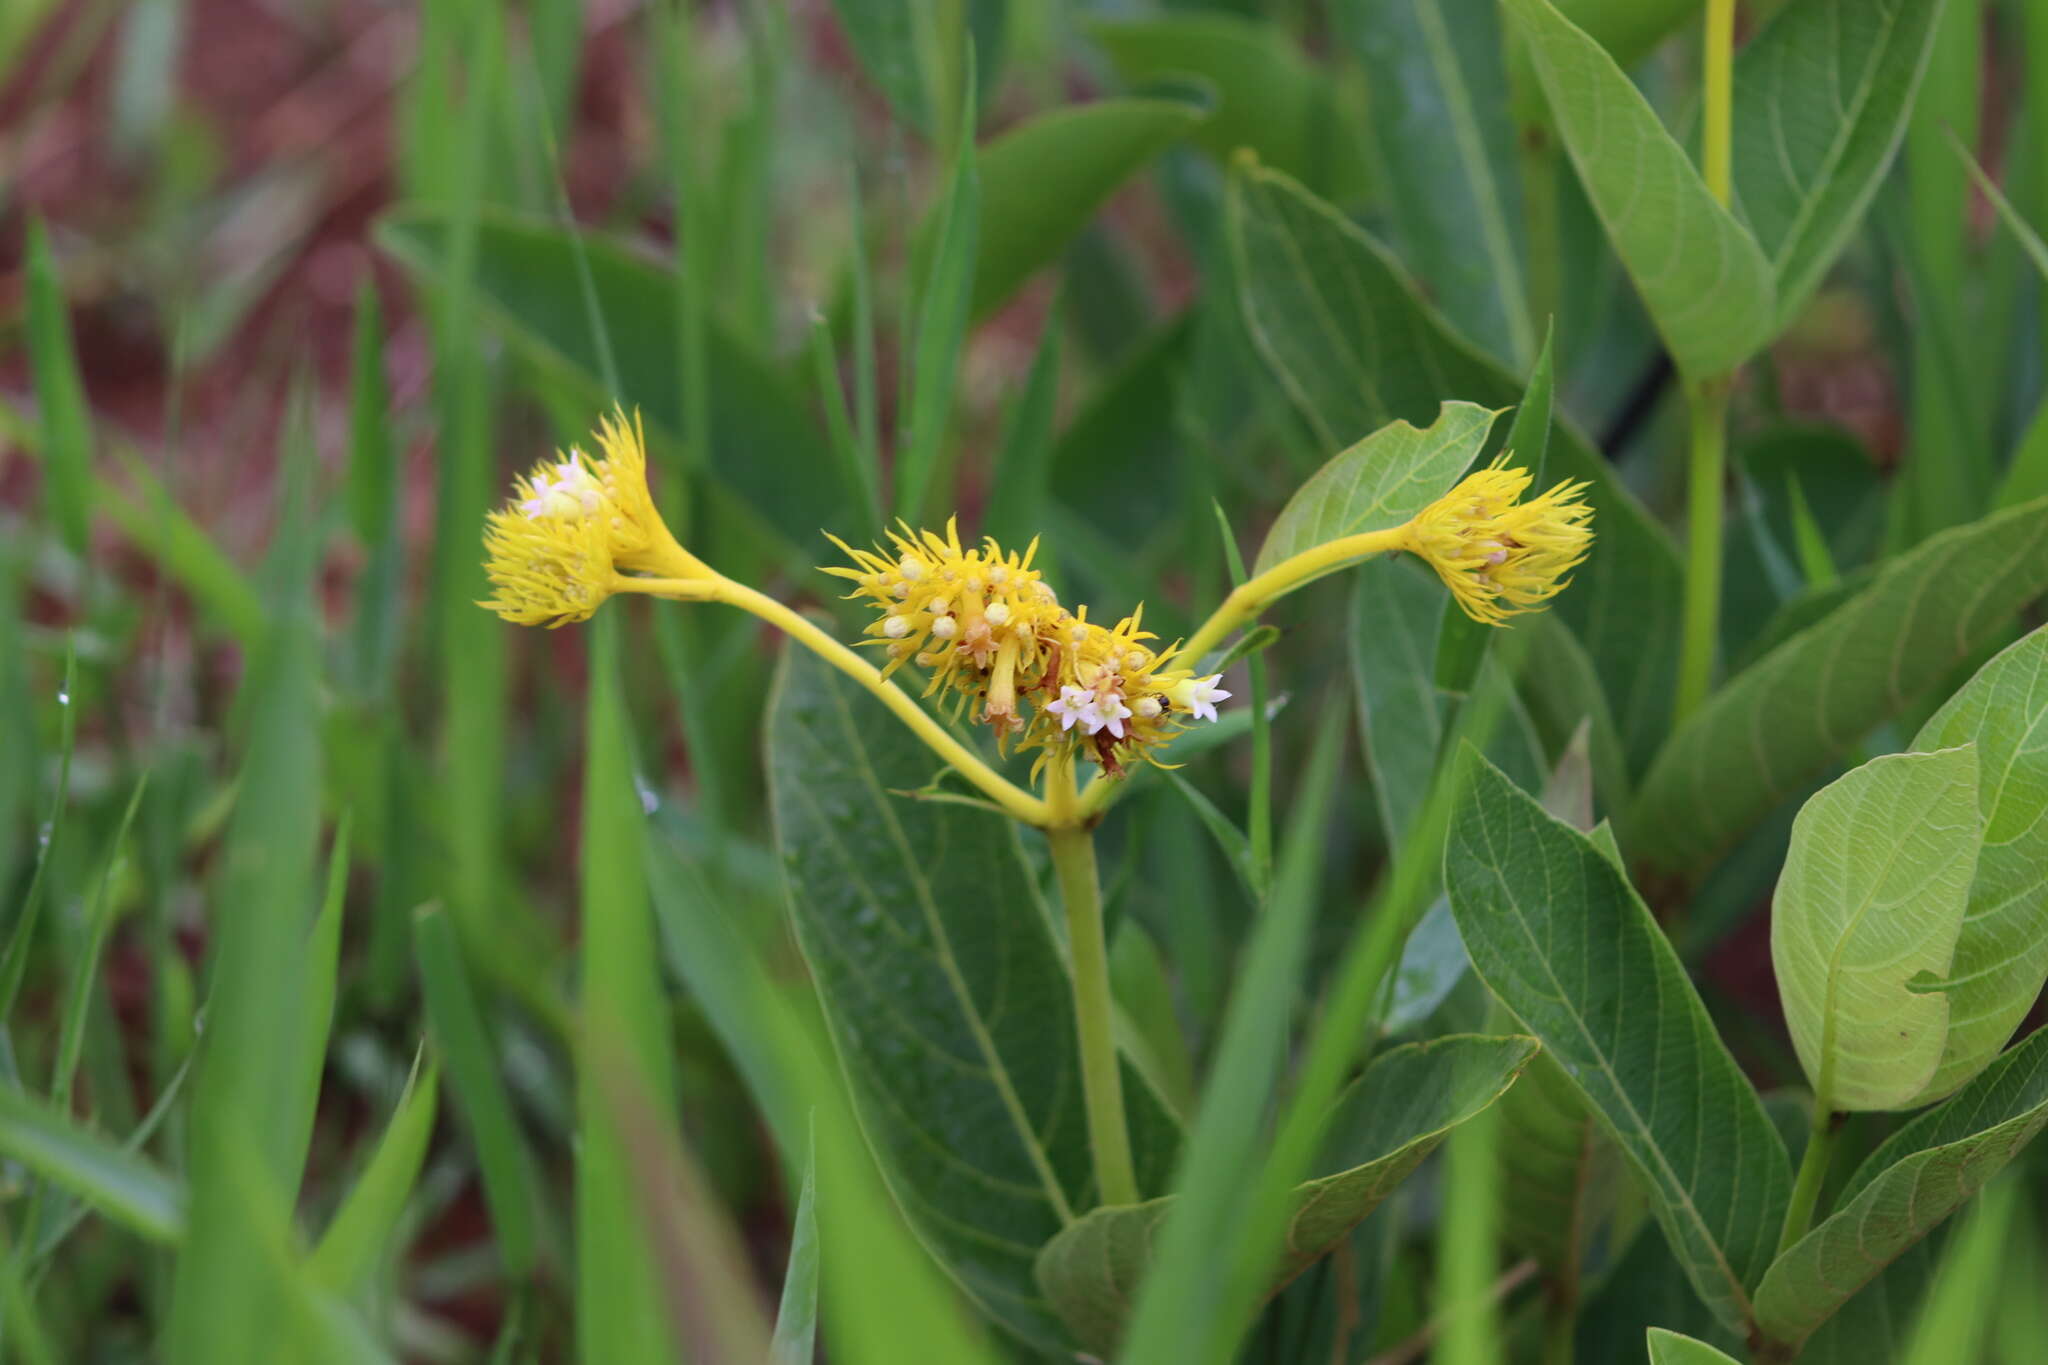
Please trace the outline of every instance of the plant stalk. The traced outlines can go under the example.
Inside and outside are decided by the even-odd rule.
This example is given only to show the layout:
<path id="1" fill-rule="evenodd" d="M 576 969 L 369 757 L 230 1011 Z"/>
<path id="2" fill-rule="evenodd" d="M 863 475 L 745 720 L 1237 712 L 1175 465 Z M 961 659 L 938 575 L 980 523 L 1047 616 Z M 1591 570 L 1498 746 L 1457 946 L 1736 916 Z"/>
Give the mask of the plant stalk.
<path id="1" fill-rule="evenodd" d="M 1719 629 L 1718 616 L 1721 592 L 1726 433 L 1729 384 L 1725 379 L 1688 387 L 1687 395 L 1691 413 L 1691 439 L 1688 498 L 1688 565 L 1675 719 L 1681 722 L 1705 700 L 1710 690 Z"/>
<path id="2" fill-rule="evenodd" d="M 1780 1256 L 1809 1232 L 1827 1172 L 1832 1163 L 1840 1116 L 1831 1112 L 1824 1097 L 1817 1095 L 1811 1132 L 1796 1178 L 1776 1254 Z"/>
<path id="3" fill-rule="evenodd" d="M 1736 0 L 1707 0 L 1704 45 L 1702 174 L 1708 190 L 1724 207 L 1730 203 L 1732 191 L 1732 59 Z"/>
<path id="4" fill-rule="evenodd" d="M 1136 1204 L 1139 1199 L 1123 1101 L 1120 1067 L 1114 1036 L 1114 1013 L 1093 836 L 1089 828 L 1061 823 L 1046 830 L 1065 909 L 1073 974 L 1075 1015 L 1091 1154 L 1101 1203 L 1108 1205 Z M 1071 773 L 1053 772 L 1051 790 L 1072 792 Z"/>

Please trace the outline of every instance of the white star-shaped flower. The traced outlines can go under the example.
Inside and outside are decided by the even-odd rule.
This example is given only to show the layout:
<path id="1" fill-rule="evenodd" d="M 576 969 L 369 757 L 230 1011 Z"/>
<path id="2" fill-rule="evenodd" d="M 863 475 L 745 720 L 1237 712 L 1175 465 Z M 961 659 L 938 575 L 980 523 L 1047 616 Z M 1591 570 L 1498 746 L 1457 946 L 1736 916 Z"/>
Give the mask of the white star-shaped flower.
<path id="1" fill-rule="evenodd" d="M 1082 719 L 1091 736 L 1106 728 L 1114 738 L 1121 739 L 1126 735 L 1123 721 L 1134 714 L 1115 691 L 1094 697 L 1084 709 Z"/>
<path id="2" fill-rule="evenodd" d="M 1189 679 L 1177 685 L 1171 694 L 1174 703 L 1190 713 L 1195 719 L 1213 721 L 1218 719 L 1216 703 L 1230 698 L 1233 694 L 1217 687 L 1221 674 Z"/>
<path id="3" fill-rule="evenodd" d="M 1091 713 L 1094 701 L 1092 692 L 1077 686 L 1062 686 L 1060 698 L 1046 705 L 1047 712 L 1060 718 L 1063 731 L 1070 730 L 1076 722 L 1086 720 Z M 1093 733 L 1097 726 L 1091 725 L 1088 733 Z"/>

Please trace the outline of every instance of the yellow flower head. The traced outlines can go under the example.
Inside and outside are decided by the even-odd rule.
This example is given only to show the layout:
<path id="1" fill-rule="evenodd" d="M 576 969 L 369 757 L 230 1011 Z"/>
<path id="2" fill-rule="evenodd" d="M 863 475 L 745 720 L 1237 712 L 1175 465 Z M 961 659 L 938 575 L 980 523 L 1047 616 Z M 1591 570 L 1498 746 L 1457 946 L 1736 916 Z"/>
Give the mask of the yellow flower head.
<path id="1" fill-rule="evenodd" d="M 865 601 L 878 611 L 863 641 L 886 650 L 885 676 L 911 662 L 930 672 L 925 696 L 946 690 L 961 709 L 978 699 L 977 719 L 993 727 L 1000 747 L 1038 748 L 1050 755 L 1084 751 L 1110 772 L 1121 771 L 1125 759 L 1148 753 L 1194 718 L 1216 719 L 1215 703 L 1230 694 L 1216 690 L 1216 676 L 1196 680 L 1189 670 L 1166 667 L 1174 651 L 1157 652 L 1145 643 L 1155 637 L 1141 629 L 1141 611 L 1111 629 L 1087 620 L 1087 608 L 1069 614 L 1032 564 L 1036 541 L 1019 556 L 987 538 L 974 549 L 963 546 L 953 521 L 944 535 L 904 527 L 870 553 L 837 542 L 854 564 L 825 570 L 856 585 L 848 599 Z"/>
<path id="2" fill-rule="evenodd" d="M 1003 736 L 1019 727 L 1016 706 L 1018 693 L 1036 684 L 1045 662 L 1043 638 L 1049 625 L 1064 615 L 1050 586 L 1031 565 L 1036 541 L 1021 554 L 1005 551 L 991 538 L 972 548 L 962 547 L 956 521 L 949 522 L 945 537 L 908 527 L 889 533 L 890 547 L 861 552 L 834 538 L 856 567 L 829 567 L 824 570 L 857 585 L 848 598 L 868 601 L 879 613 L 864 633 L 888 654 L 885 677 L 911 661 L 932 673 L 926 696 L 949 687 L 962 697 L 984 695 L 983 715 Z"/>
<path id="3" fill-rule="evenodd" d="M 620 571 L 689 578 L 709 575 L 709 570 L 675 541 L 656 511 L 647 482 L 644 438 L 637 414 L 629 426 L 622 410 L 601 419 L 595 438 L 602 454 L 594 458 L 575 445 L 516 479 L 511 502 L 489 515 L 485 537 L 486 569 L 498 595 L 481 604 L 516 624 L 559 624 L 587 618 L 615 590 Z"/>
<path id="4" fill-rule="evenodd" d="M 1512 615 L 1540 607 L 1569 582 L 1568 573 L 1584 559 L 1592 538 L 1592 507 L 1583 500 L 1586 483 L 1562 483 L 1527 503 L 1519 500 L 1532 481 L 1527 470 L 1504 468 L 1505 454 L 1491 466 L 1470 475 L 1410 522 L 1408 548 L 1431 564 L 1467 615 L 1482 623 L 1499 625 Z"/>
<path id="5" fill-rule="evenodd" d="M 1193 720 L 1216 720 L 1216 703 L 1232 695 L 1216 687 L 1221 675 L 1196 678 L 1190 669 L 1170 667 L 1177 650 L 1155 651 L 1143 642 L 1157 638 L 1142 629 L 1142 608 L 1112 628 L 1087 621 L 1085 606 L 1066 620 L 1055 663 L 1043 685 L 1046 694 L 1025 744 L 1053 751 L 1063 745 L 1085 746 L 1092 758 L 1109 773 L 1119 773 L 1132 756 L 1156 763 L 1153 752 Z"/>

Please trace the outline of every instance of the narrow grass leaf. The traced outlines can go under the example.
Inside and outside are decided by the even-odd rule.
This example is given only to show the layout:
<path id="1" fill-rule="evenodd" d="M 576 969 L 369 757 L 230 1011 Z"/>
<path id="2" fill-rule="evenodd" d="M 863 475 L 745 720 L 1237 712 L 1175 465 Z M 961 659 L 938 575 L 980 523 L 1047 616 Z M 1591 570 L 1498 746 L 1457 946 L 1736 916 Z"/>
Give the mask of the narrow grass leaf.
<path id="1" fill-rule="evenodd" d="M 1837 604 L 1733 677 L 1671 736 L 1647 775 L 1621 829 L 1630 852 L 1673 872 L 1699 870 L 1766 813 L 1981 646 L 2048 586 L 2048 498 L 1942 533 L 1884 564 L 1868 582 L 1820 600 Z"/>
<path id="2" fill-rule="evenodd" d="M 369 1160 L 315 1246 L 306 1268 L 313 1284 L 348 1298 L 356 1297 L 371 1284 L 381 1262 L 391 1253 L 404 1211 L 418 1181 L 435 1123 L 439 1082 L 439 1066 L 416 1058 L 405 1088 Z"/>
<path id="3" fill-rule="evenodd" d="M 100 962 L 113 928 L 116 901 L 111 887 L 126 865 L 124 850 L 136 815 L 148 785 L 147 771 L 136 782 L 99 875 L 87 912 L 86 943 L 77 960 L 72 965 L 58 1032 L 57 1054 L 51 1084 L 52 1104 L 61 1112 L 68 1112 L 99 973 Z"/>
<path id="4" fill-rule="evenodd" d="M 921 524 L 925 511 L 935 504 L 949 504 L 951 470 L 943 450 L 952 415 L 960 355 L 968 329 L 981 210 L 976 150 L 972 136 L 962 136 L 951 167 L 935 240 L 919 289 L 912 342 L 910 403 L 904 447 L 900 451 L 896 470 L 894 506 L 899 517 Z"/>
<path id="5" fill-rule="evenodd" d="M 598 1042 L 590 1012 L 601 1008 L 621 1065 L 646 1094 L 637 1101 L 656 1122 L 671 1123 L 674 1105 L 667 1012 L 645 870 L 645 815 L 636 785 L 633 752 L 621 690 L 619 618 L 613 615 L 590 630 L 590 680 L 580 849 L 584 1016 L 577 1075 L 578 1151 L 576 1189 L 578 1336 L 581 1357 L 626 1365 L 672 1358 L 664 1289 L 639 1240 L 625 1233 L 643 1216 L 634 1158 L 636 1135 L 621 1127 L 621 1115 L 604 1087 L 603 1058 L 589 1051 Z"/>
<path id="6" fill-rule="evenodd" d="M 41 424 L 45 496 L 54 521 L 71 553 L 82 557 L 87 553 L 92 503 L 92 425 L 76 357 L 62 282 L 50 253 L 47 230 L 39 219 L 29 223 L 25 268 L 26 278 L 27 342 Z"/>
<path id="7" fill-rule="evenodd" d="M 67 1115 L 17 1089 L 0 1087 L 0 1152 L 65 1190 L 131 1232 L 155 1242 L 175 1244 L 184 1236 L 187 1200 L 184 1186 L 141 1155 L 76 1125 Z"/>
<path id="8" fill-rule="evenodd" d="M 1551 818 L 1492 765 L 1467 753 L 1471 783 L 1453 818 L 1443 866 L 1452 907 L 1475 969 L 1504 1004 L 1536 1035 L 1632 1165 L 1663 1231 L 1699 1295 L 1731 1329 L 1743 1332 L 1752 1315 L 1751 1290 L 1770 1260 L 1790 1192 L 1791 1174 L 1783 1143 L 1707 1015 L 1669 943 L 1631 886 L 1586 836 Z"/>
<path id="9" fill-rule="evenodd" d="M 414 931 L 424 998 L 432 1034 L 445 1062 L 477 1149 L 484 1191 L 500 1258 L 509 1277 L 521 1281 L 534 1270 L 536 1254 L 537 1175 L 530 1150 L 514 1116 L 494 1046 L 463 963 L 455 929 L 444 909 L 427 905 L 414 916 Z"/>
<path id="10" fill-rule="evenodd" d="M 791 1242 L 769 1354 L 770 1365 L 811 1365 L 814 1360 L 818 1301 L 820 1245 L 816 1215 L 816 1143 L 814 1130 L 809 1136 L 802 1181 L 791 1231 Z"/>
<path id="11" fill-rule="evenodd" d="M 260 649 L 266 627 L 266 614 L 260 593 L 246 573 L 228 556 L 215 539 L 178 504 L 158 476 L 134 452 L 117 448 L 115 454 L 122 471 L 121 484 L 103 476 L 95 481 L 95 505 L 106 513 L 132 545 L 152 560 L 159 570 L 186 592 L 207 622 L 224 631 L 241 647 L 252 654 Z"/>
<path id="12" fill-rule="evenodd" d="M 303 1170 L 311 1144 L 329 1042 L 333 1026 L 343 914 L 350 862 L 352 818 L 344 816 L 336 831 L 329 858 L 325 893 L 306 939 L 299 1052 L 290 1092 L 278 1097 L 270 1119 L 289 1136 L 290 1146 L 286 1167 L 296 1173 Z"/>
<path id="13" fill-rule="evenodd" d="M 72 766 L 76 742 L 76 643 L 67 637 L 63 678 L 56 700 L 59 719 L 58 776 L 48 815 L 37 825 L 37 848 L 32 875 L 0 960 L 0 1023 L 11 1020 L 33 949 L 35 931 L 47 894 L 47 879 L 52 855 L 64 825 L 70 794 Z"/>

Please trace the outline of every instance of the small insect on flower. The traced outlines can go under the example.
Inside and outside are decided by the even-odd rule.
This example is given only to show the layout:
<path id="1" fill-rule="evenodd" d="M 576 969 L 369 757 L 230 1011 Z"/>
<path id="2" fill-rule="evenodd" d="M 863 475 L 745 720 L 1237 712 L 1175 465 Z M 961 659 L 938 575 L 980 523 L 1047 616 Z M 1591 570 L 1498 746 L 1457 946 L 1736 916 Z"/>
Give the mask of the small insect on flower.
<path id="1" fill-rule="evenodd" d="M 595 439 L 602 454 L 594 458 L 575 445 L 517 479 L 510 503 L 489 514 L 485 531 L 486 569 L 497 595 L 481 604 L 514 624 L 560 625 L 586 619 L 619 588 L 622 573 L 688 578 L 709 575 L 709 570 L 675 541 L 656 510 L 647 484 L 644 436 L 637 414 L 630 425 L 621 411 L 601 419 Z"/>
<path id="2" fill-rule="evenodd" d="M 1406 547 L 1430 563 L 1467 615 L 1485 624 L 1501 625 L 1509 616 L 1540 608 L 1569 582 L 1568 574 L 1585 558 L 1592 539 L 1592 507 L 1583 500 L 1586 483 L 1561 483 L 1535 499 L 1519 501 L 1533 480 L 1527 470 L 1504 467 L 1505 454 L 1491 466 L 1470 475 L 1410 522 Z"/>

